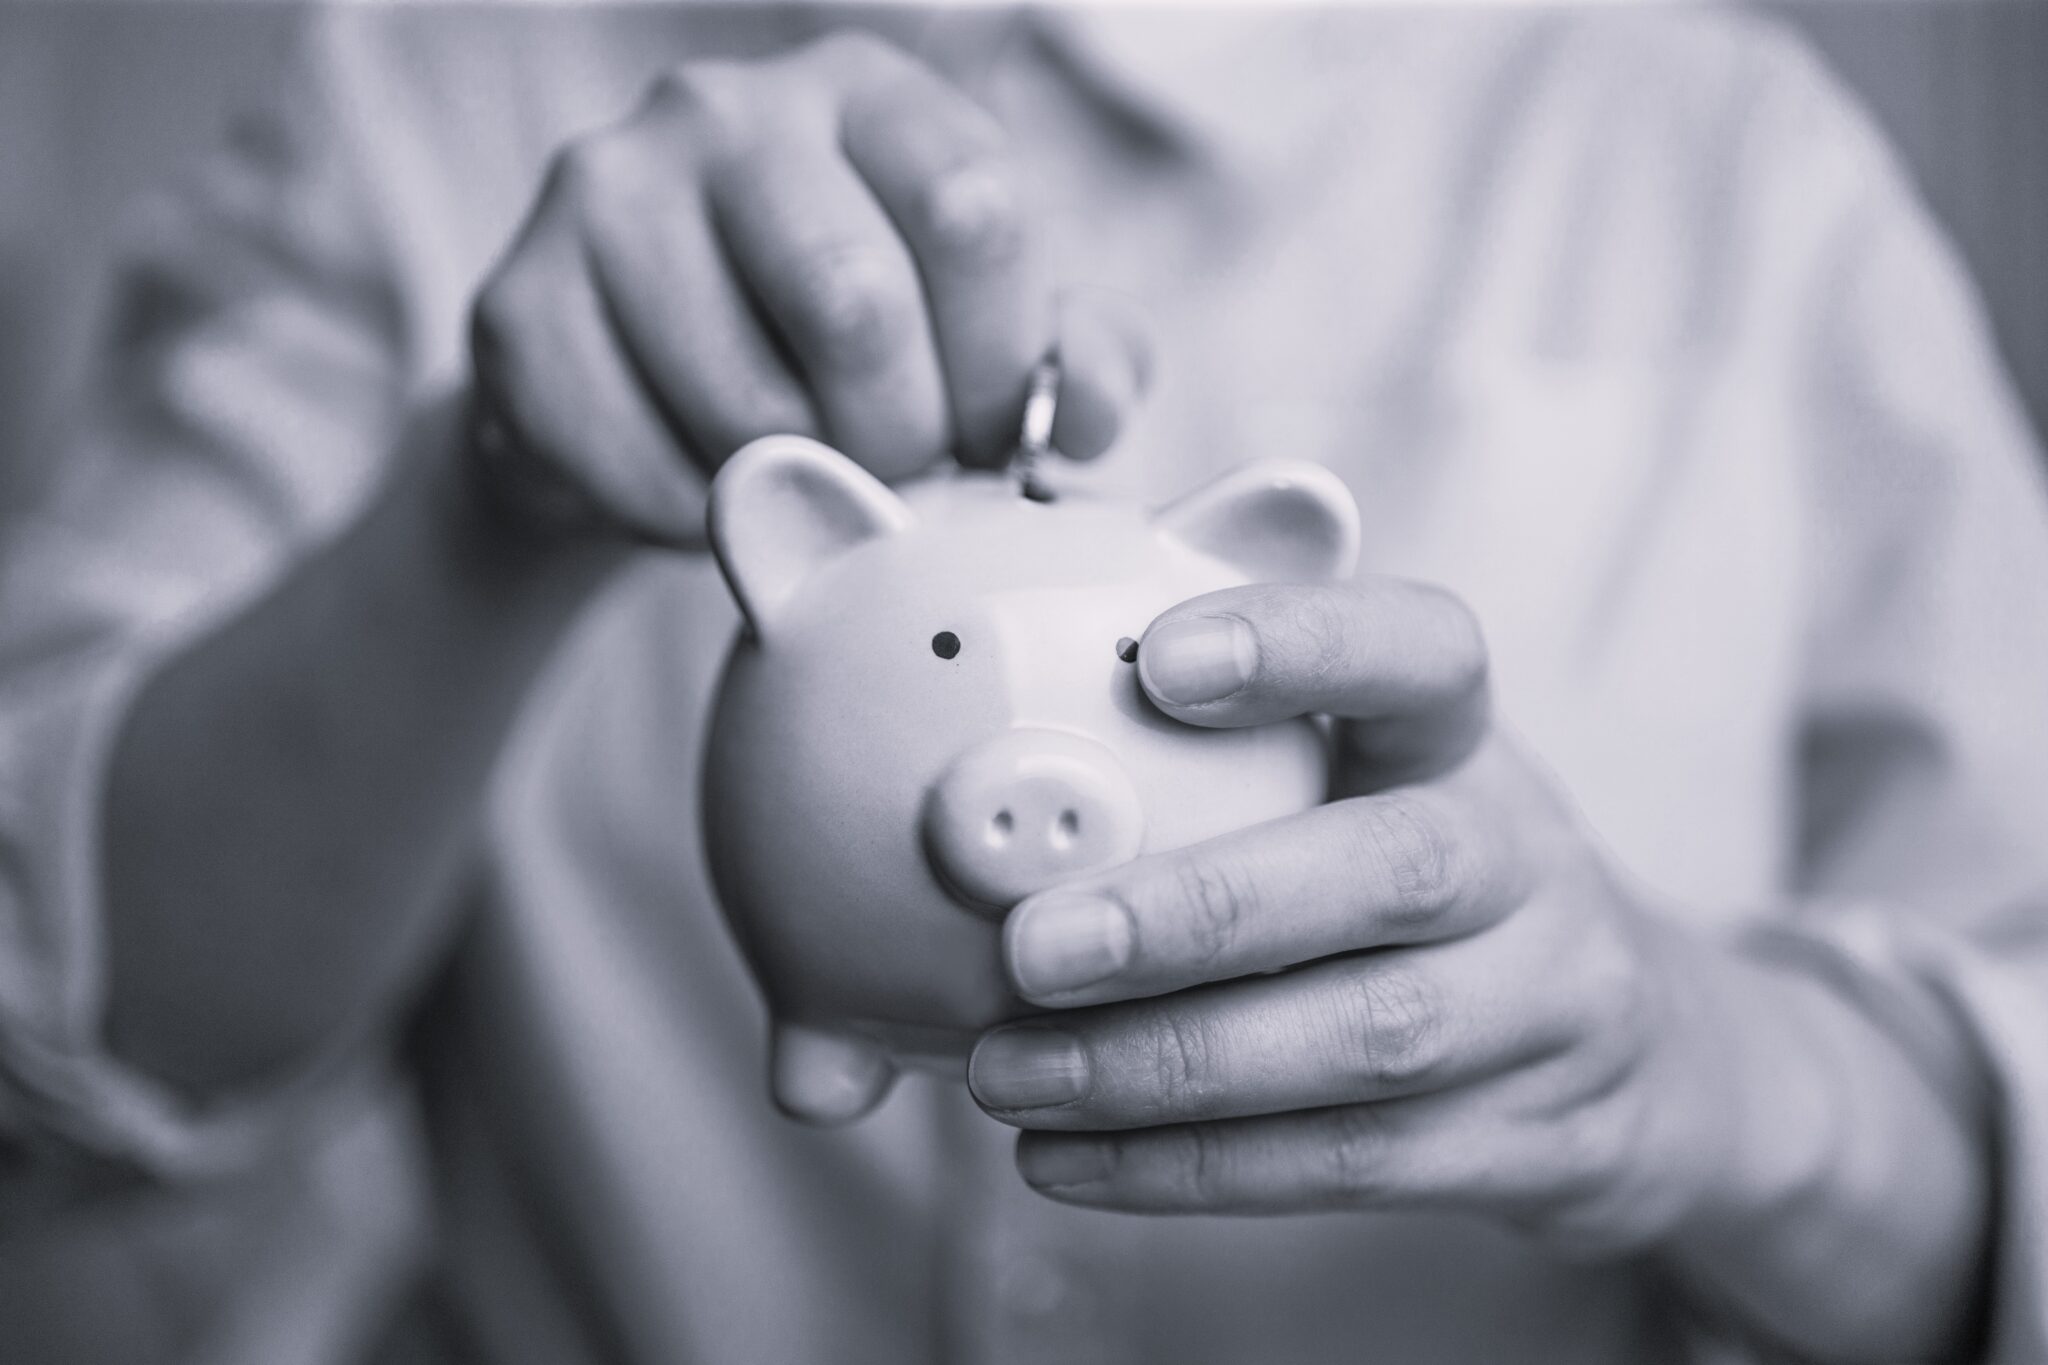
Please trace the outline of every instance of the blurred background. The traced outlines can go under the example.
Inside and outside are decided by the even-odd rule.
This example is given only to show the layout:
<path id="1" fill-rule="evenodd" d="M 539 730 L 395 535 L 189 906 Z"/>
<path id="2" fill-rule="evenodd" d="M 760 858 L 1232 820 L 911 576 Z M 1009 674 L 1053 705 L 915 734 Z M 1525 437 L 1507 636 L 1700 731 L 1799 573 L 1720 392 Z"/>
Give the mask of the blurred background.
<path id="1" fill-rule="evenodd" d="M 224 118 L 262 89 L 304 12 L 298 5 L 148 0 L 0 0 L 0 497 L 32 479 L 66 396 L 77 383 L 95 322 L 105 259 L 124 205 L 140 192 L 175 180 L 220 136 Z M 1758 7 L 1804 33 L 1881 122 L 1975 272 L 2008 362 L 2040 430 L 2048 431 L 2048 0 L 1805 0 Z"/>

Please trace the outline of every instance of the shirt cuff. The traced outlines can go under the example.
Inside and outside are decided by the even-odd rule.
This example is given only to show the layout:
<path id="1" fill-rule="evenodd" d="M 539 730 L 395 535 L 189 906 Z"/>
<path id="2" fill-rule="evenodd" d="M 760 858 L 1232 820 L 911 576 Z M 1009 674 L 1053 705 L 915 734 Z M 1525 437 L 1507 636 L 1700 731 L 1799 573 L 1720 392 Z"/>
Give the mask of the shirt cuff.
<path id="1" fill-rule="evenodd" d="M 1894 1039 L 1959 1113 L 1977 1118 L 1990 1141 L 1996 1219 L 1987 1331 L 1978 1361 L 1986 1365 L 2035 1365 L 2048 1360 L 2048 941 L 2003 954 L 1935 924 L 1865 905 L 1815 907 L 1811 914 L 1761 927 L 1748 936 L 1752 952 L 1799 966 L 1828 985 Z"/>

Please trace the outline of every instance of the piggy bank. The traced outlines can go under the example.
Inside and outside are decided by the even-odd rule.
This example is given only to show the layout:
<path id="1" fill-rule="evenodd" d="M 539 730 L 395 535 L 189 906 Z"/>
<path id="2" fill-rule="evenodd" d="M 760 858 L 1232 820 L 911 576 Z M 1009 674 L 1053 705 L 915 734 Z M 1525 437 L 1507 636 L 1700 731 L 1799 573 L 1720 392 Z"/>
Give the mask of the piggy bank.
<path id="1" fill-rule="evenodd" d="M 1358 511 L 1339 479 L 1313 464 L 1251 463 L 1158 510 L 1068 491 L 1035 501 L 1004 475 L 963 471 L 894 492 L 843 455 L 807 438 L 775 435 L 747 445 L 715 477 L 707 510 L 711 544 L 745 621 L 724 672 L 709 731 L 702 806 L 710 867 L 726 919 L 765 993 L 772 1018 L 770 1093 L 784 1113 L 813 1122 L 848 1121 L 876 1104 L 901 1065 L 939 1066 L 959 1073 L 979 1031 L 1029 1009 L 1008 987 L 999 956 L 1002 916 L 1028 894 L 1136 858 L 1303 809 L 1326 799 L 1329 762 L 1321 732 L 1306 719 L 1245 730 L 1202 729 L 1165 717 L 1139 687 L 1133 642 L 1159 612 L 1197 594 L 1254 581 L 1316 581 L 1348 576 L 1357 555 Z"/>

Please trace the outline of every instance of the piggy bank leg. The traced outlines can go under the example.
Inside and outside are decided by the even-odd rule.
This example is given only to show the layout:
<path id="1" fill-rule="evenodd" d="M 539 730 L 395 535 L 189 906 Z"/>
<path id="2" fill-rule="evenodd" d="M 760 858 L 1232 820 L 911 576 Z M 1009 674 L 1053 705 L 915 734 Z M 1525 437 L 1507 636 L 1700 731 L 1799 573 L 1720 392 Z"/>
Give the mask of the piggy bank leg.
<path id="1" fill-rule="evenodd" d="M 806 1025 L 777 1021 L 773 1030 L 771 1066 L 771 1097 L 778 1108 L 791 1118 L 817 1125 L 845 1124 L 866 1114 L 884 1099 L 895 1077 L 895 1068 L 877 1043 L 850 1033 L 829 1031 Z"/>

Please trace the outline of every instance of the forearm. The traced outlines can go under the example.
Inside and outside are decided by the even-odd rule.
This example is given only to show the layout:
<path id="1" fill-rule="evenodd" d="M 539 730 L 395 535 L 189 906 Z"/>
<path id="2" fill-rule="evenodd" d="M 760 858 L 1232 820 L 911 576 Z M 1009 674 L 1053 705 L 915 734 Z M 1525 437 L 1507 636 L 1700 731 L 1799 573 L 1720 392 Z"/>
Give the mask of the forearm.
<path id="1" fill-rule="evenodd" d="M 457 446 L 461 425 L 454 404 L 418 419 L 388 485 L 354 525 L 237 617 L 169 663 L 139 694 L 111 758 L 102 824 L 109 969 L 108 1040 L 114 1051 L 174 1083 L 197 1090 L 243 1083 L 306 1054 L 356 1014 L 402 991 L 440 939 L 451 881 L 491 766 L 524 693 L 583 603 L 619 560 L 617 550 L 547 541 L 523 532 L 473 494 Z"/>
<path id="2" fill-rule="evenodd" d="M 1730 1160 L 1722 1186 L 1670 1246 L 1682 1271 L 1761 1331 L 1821 1360 L 1941 1361 L 1966 1348 L 1974 1330 L 1990 1253 L 1990 1153 L 1975 1117 L 1937 1088 L 1891 1036 L 1821 982 L 1798 972 L 1729 957 L 1712 969 L 1735 1008 L 1724 1010 L 1726 1058 L 1742 1102 L 1726 1119 Z"/>

